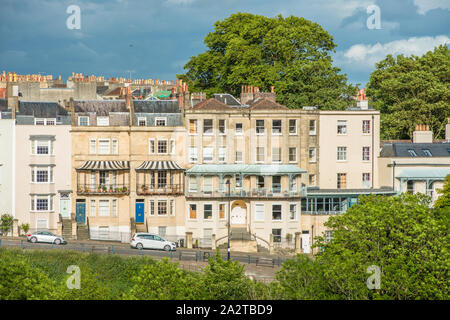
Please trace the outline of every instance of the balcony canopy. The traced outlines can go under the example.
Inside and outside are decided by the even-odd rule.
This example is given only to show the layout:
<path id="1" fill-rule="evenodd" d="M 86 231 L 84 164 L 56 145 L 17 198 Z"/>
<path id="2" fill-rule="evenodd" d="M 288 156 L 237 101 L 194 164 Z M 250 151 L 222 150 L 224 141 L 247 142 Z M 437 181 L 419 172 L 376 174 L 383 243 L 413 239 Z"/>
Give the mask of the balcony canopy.
<path id="1" fill-rule="evenodd" d="M 129 170 L 129 161 L 85 161 L 81 167 L 77 168 L 77 170 L 125 170 Z"/>
<path id="2" fill-rule="evenodd" d="M 140 166 L 135 169 L 136 171 L 143 170 L 184 170 L 183 168 L 179 166 L 177 162 L 173 161 L 144 161 Z"/>
<path id="3" fill-rule="evenodd" d="M 396 175 L 396 178 L 400 178 L 412 180 L 423 179 L 429 179 L 444 180 L 446 176 L 450 174 L 450 167 L 446 167 L 448 168 L 423 168 L 405 169 Z"/>
<path id="4" fill-rule="evenodd" d="M 218 164 L 203 164 L 201 165 L 195 165 L 190 169 L 186 171 L 186 174 L 215 175 L 239 174 L 250 175 L 287 175 L 292 174 L 296 175 L 301 174 L 307 171 L 294 165 L 278 164 L 273 164 L 269 165 L 263 164 Z"/>

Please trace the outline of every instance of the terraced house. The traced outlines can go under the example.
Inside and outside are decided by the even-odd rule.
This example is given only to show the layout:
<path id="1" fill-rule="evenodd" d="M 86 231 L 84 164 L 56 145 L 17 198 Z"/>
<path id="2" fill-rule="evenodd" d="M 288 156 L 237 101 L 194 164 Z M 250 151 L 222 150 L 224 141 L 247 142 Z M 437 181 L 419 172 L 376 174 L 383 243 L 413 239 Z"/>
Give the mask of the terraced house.
<path id="1" fill-rule="evenodd" d="M 253 251 L 257 249 L 257 244 L 268 245 L 271 237 L 275 243 L 280 243 L 283 238 L 293 242 L 295 234 L 300 231 L 301 199 L 306 197 L 307 169 L 311 169 L 312 174 L 317 174 L 317 164 L 309 164 L 306 157 L 308 148 L 317 148 L 316 139 L 312 142 L 305 137 L 306 125 L 302 122 L 310 118 L 302 117 L 302 111 L 289 109 L 275 102 L 275 93 L 259 93 L 257 88 L 244 89 L 240 102 L 229 94 L 219 94 L 188 109 L 184 110 L 187 133 L 186 158 L 187 165 L 186 176 L 186 230 L 193 233 L 193 238 L 198 240 L 200 245 L 209 245 L 214 234 L 218 245 L 227 239 L 229 216 L 234 249 Z M 247 93 L 253 94 L 250 100 Z"/>
<path id="2" fill-rule="evenodd" d="M 181 114 L 177 101 L 132 101 L 129 94 L 125 100 L 103 101 L 71 101 L 72 116 L 72 142 L 73 146 L 72 169 L 72 183 L 74 198 L 72 210 L 76 215 L 78 235 L 83 234 L 83 230 L 89 229 L 89 238 L 128 241 L 134 231 L 151 231 L 167 237 L 173 235 L 184 233 L 184 217 L 176 214 L 176 208 L 184 208 L 184 177 L 182 164 L 184 129 L 181 125 Z"/>

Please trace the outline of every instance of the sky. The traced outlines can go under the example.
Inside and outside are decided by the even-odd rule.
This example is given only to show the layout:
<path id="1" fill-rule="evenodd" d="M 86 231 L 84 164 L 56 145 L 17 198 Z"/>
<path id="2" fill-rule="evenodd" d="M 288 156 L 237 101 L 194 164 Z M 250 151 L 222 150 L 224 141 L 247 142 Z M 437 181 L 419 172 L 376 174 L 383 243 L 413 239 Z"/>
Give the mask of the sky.
<path id="1" fill-rule="evenodd" d="M 207 33 L 213 31 L 213 22 L 224 19 L 235 12 L 245 12 L 273 17 L 280 14 L 285 17 L 292 15 L 305 18 L 318 23 L 331 34 L 337 47 L 333 55 L 334 65 L 342 69 L 352 83 L 366 85 L 377 61 L 382 60 L 387 54 L 422 55 L 439 44 L 450 44 L 450 0 L 244 0 L 67 0 L 2 0 L 0 12 L 0 70 L 22 74 L 51 74 L 66 79 L 73 72 L 108 77 L 124 77 L 175 80 L 176 75 L 184 72 L 183 67 L 189 58 L 207 50 L 203 40 Z M 77 21 L 71 18 L 73 11 L 66 12 L 71 4 L 80 7 L 80 29 L 67 28 L 67 20 L 73 23 Z M 379 8 L 379 20 L 374 19 L 373 5 Z"/>

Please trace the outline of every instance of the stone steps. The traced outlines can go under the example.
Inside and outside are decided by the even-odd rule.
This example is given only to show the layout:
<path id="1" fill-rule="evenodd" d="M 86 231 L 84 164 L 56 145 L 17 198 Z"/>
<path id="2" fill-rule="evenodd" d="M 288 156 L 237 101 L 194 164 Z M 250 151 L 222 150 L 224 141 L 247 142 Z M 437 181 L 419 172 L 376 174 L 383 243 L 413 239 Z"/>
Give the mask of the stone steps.
<path id="1" fill-rule="evenodd" d="M 89 240 L 89 231 L 86 225 L 77 225 L 77 240 Z"/>

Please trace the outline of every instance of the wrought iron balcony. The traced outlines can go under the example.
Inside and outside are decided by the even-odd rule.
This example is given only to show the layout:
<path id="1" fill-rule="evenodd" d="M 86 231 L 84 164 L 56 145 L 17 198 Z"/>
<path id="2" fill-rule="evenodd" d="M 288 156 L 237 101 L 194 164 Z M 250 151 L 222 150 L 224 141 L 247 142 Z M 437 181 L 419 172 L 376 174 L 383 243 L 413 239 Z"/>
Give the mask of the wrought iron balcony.
<path id="1" fill-rule="evenodd" d="M 191 190 L 186 193 L 186 197 L 197 198 L 226 198 L 230 197 L 235 198 L 275 198 L 279 199 L 288 198 L 297 198 L 306 196 L 306 188 L 300 188 L 300 190 L 295 191 L 283 190 L 280 188 L 275 188 L 267 189 L 263 188 L 247 189 L 244 188 L 240 189 L 232 189 L 229 196 L 226 190 L 220 191 L 221 190 L 205 191 L 206 190 L 198 191 L 193 191 Z"/>
<path id="2" fill-rule="evenodd" d="M 138 195 L 184 195 L 183 184 L 141 184 L 136 186 L 136 191 Z"/>
<path id="3" fill-rule="evenodd" d="M 77 186 L 77 193 L 80 195 L 87 195 L 91 194 L 96 195 L 102 194 L 106 195 L 110 194 L 111 195 L 124 195 L 129 194 L 129 184 L 80 184 L 80 182 Z"/>

